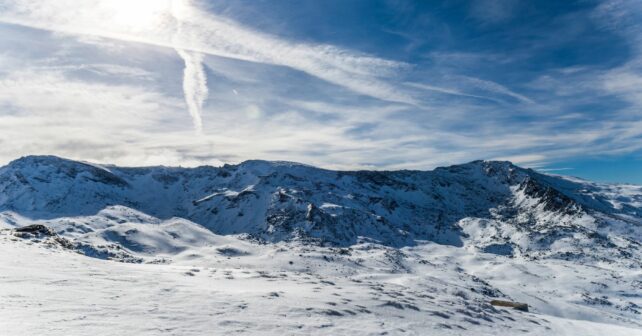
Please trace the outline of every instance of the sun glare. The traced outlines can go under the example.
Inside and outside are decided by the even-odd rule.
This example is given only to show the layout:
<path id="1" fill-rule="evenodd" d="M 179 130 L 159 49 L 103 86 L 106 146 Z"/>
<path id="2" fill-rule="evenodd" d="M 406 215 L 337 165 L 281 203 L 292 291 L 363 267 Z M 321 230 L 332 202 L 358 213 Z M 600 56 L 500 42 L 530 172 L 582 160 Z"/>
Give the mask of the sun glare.
<path id="1" fill-rule="evenodd" d="M 111 22 L 116 25 L 134 30 L 147 29 L 153 28 L 160 24 L 161 20 L 171 13 L 172 0 L 108 0 L 101 3 L 104 7 L 105 11 L 109 13 Z"/>

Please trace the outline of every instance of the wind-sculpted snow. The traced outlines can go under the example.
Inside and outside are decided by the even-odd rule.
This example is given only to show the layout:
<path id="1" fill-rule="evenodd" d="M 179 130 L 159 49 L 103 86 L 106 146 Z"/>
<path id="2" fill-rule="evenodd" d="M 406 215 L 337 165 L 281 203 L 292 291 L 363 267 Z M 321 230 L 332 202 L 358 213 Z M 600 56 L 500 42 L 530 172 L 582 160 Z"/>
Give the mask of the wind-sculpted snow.
<path id="1" fill-rule="evenodd" d="M 504 162 L 479 161 L 427 171 L 331 171 L 288 162 L 251 161 L 220 167 L 177 168 L 163 167 L 129 168 L 84 163 L 48 156 L 22 157 L 0 170 L 0 323 L 10 335 L 106 335 L 130 333 L 140 335 L 193 335 L 247 333 L 275 335 L 343 334 L 360 335 L 396 334 L 477 335 L 517 334 L 538 335 L 642 335 L 642 262 L 640 250 L 642 189 L 638 186 L 597 184 L 573 178 L 545 175 Z M 490 305 L 493 299 L 528 303 L 529 313 Z"/>
<path id="2" fill-rule="evenodd" d="M 64 223 L 47 222 L 60 234 L 51 237 L 19 238 L 9 230 L 0 230 L 0 324 L 7 335 L 103 335 L 124 334 L 147 335 L 224 335 L 238 333 L 270 335 L 375 335 L 385 334 L 476 335 L 518 334 L 531 335 L 642 335 L 640 320 L 639 269 L 629 269 L 613 264 L 595 265 L 556 260 L 528 260 L 483 253 L 474 253 L 458 247 L 435 244 L 422 244 L 398 249 L 364 242 L 348 248 L 325 247 L 291 242 L 260 244 L 230 236 L 218 236 L 198 225 L 184 220 L 150 221 L 143 214 L 116 206 L 93 216 Z M 110 262 L 73 253 L 75 247 L 56 243 L 63 236 L 69 242 L 116 260 L 127 261 L 135 264 Z M 496 299 L 526 302 L 530 312 L 492 307 L 489 302 Z M 120 250 L 110 249 L 110 244 L 121 246 Z M 14 217 L 21 227 L 24 218 Z"/>

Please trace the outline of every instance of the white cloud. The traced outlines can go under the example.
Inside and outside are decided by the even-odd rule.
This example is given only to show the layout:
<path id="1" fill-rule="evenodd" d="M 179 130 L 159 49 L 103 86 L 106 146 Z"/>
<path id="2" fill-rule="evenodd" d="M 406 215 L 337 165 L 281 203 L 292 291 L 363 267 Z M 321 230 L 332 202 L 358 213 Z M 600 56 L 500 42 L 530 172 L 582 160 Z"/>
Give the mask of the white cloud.
<path id="1" fill-rule="evenodd" d="M 30 38 L 26 51 L 9 48 L 0 55 L 0 159 L 2 163 L 24 154 L 54 154 L 73 158 L 126 165 L 164 164 L 169 165 L 214 164 L 253 158 L 299 161 L 330 168 L 349 169 L 422 169 L 476 159 L 506 158 L 531 167 L 577 155 L 629 153 L 642 148 L 642 125 L 637 118 L 641 110 L 639 66 L 632 62 L 611 70 L 597 70 L 587 67 L 544 72 L 538 82 L 523 83 L 521 89 L 499 84 L 501 77 L 491 77 L 494 81 L 459 74 L 475 72 L 453 67 L 462 62 L 511 62 L 497 57 L 443 54 L 453 62 L 444 72 L 417 72 L 413 78 L 422 80 L 411 84 L 401 73 L 410 66 L 331 46 L 297 43 L 247 28 L 183 2 L 177 11 L 164 13 L 166 1 L 161 0 L 138 22 L 135 15 L 121 13 L 118 6 L 126 6 L 130 0 L 98 1 L 63 0 L 47 1 L 0 0 L 0 21 L 57 32 Z M 628 101 L 629 107 L 591 116 L 573 104 L 585 106 L 612 95 Z M 180 66 L 173 50 L 178 49 L 184 64 L 185 103 L 180 97 Z M 194 138 L 192 127 L 202 128 L 202 135 Z M 184 112 L 187 104 L 192 115 L 192 124 Z M 510 120 L 517 112 L 522 120 Z M 211 78 L 205 79 L 204 66 Z"/>
<path id="2" fill-rule="evenodd" d="M 393 103 L 381 106 L 353 106 L 337 103 L 301 100 L 287 100 L 293 110 L 265 115 L 261 103 L 245 105 L 241 113 L 217 113 L 217 122 L 211 124 L 201 137 L 194 138 L 190 132 L 191 126 L 177 111 L 184 107 L 180 99 L 167 96 L 148 85 L 146 80 L 129 84 L 90 82 L 66 76 L 65 69 L 36 67 L 36 71 L 22 68 L 0 79 L 0 105 L 7 107 L 0 116 L 3 131 L 0 135 L 0 142 L 7 145 L 0 146 L 0 160 L 5 162 L 25 154 L 53 154 L 80 159 L 129 165 L 154 164 L 186 165 L 209 164 L 255 158 L 294 160 L 337 169 L 420 169 L 483 158 L 505 158 L 531 166 L 571 155 L 631 151 L 639 142 L 630 140 L 642 135 L 642 125 L 634 123 L 623 125 L 615 123 L 594 125 L 592 129 L 575 129 L 552 135 L 548 124 L 532 125 L 528 128 L 478 118 L 479 127 L 473 132 L 445 129 L 451 120 L 433 119 L 429 125 L 417 122 L 411 113 L 404 117 L 408 106 Z M 352 135 L 352 129 L 365 122 L 374 126 L 362 134 Z M 315 120 L 307 111 L 326 114 L 322 121 Z M 609 137 L 613 140 L 600 144 L 595 142 Z"/>
<path id="3" fill-rule="evenodd" d="M 393 76 L 408 65 L 361 54 L 331 46 L 296 43 L 250 29 L 195 7 L 187 0 L 138 0 L 134 1 L 112 0 L 0 0 L 0 22 L 21 25 L 75 35 L 89 35 L 138 42 L 255 62 L 285 66 L 298 70 L 361 94 L 384 100 L 408 103 L 416 103 L 413 98 L 381 78 L 383 76 Z M 154 11 L 150 14 L 139 4 L 134 12 L 130 5 L 139 2 L 153 7 Z M 136 15 L 146 13 L 143 20 Z"/>

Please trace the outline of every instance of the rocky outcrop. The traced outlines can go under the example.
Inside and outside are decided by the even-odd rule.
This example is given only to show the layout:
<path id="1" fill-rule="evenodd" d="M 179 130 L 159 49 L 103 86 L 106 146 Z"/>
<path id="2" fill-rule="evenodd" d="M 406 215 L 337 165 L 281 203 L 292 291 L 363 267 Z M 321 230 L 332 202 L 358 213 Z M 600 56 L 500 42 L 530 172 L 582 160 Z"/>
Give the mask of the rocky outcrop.
<path id="1" fill-rule="evenodd" d="M 529 311 L 529 308 L 528 304 L 524 303 L 515 302 L 499 300 L 492 300 L 491 302 L 490 300 L 490 304 L 494 306 L 503 307 L 513 308 L 513 309 L 522 311 L 527 312 Z"/>

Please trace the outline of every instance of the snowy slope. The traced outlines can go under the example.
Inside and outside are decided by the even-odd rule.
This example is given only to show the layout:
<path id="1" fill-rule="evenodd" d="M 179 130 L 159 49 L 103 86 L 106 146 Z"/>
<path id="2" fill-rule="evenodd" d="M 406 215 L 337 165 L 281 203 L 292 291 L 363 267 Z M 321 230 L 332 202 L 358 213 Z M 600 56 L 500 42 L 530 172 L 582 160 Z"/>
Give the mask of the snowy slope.
<path id="1" fill-rule="evenodd" d="M 642 334 L 642 278 L 641 263 L 642 187 L 600 184 L 567 177 L 545 175 L 504 162 L 479 161 L 428 171 L 336 172 L 288 162 L 251 161 L 220 167 L 177 168 L 163 167 L 127 168 L 78 162 L 50 156 L 30 156 L 14 161 L 0 169 L 0 229 L 0 269 L 7 270 L 0 278 L 0 324 L 8 325 L 12 335 L 45 334 L 117 334 L 136 329 L 136 334 L 201 334 L 214 329 L 223 333 L 263 331 L 268 334 L 427 334 L 495 334 L 499 331 L 539 335 L 560 334 Z M 493 298 L 529 303 L 531 313 L 495 308 L 488 304 Z M 51 234 L 19 235 L 13 229 L 33 224 L 47 225 Z M 36 314 L 49 322 L 44 326 L 28 319 Z"/>
<path id="2" fill-rule="evenodd" d="M 349 246 L 357 242 L 370 241 L 396 247 L 414 245 L 418 239 L 456 246 L 470 245 L 491 252 L 565 258 L 585 257 L 621 260 L 620 255 L 631 254 L 629 261 L 639 261 L 642 214 L 642 191 L 640 187 L 602 185 L 541 174 L 517 167 L 507 162 L 474 162 L 427 172 L 417 171 L 375 172 L 368 171 L 338 172 L 285 162 L 248 161 L 236 166 L 187 168 L 150 167 L 146 168 L 124 168 L 87 164 L 54 157 L 31 156 L 16 160 L 0 170 L 0 210 L 8 217 L 11 213 L 34 219 L 46 219 L 95 215 L 109 206 L 119 205 L 162 219 L 180 217 L 199 224 L 217 234 L 248 234 L 258 239 L 273 242 L 296 239 L 306 239 L 339 246 Z M 594 246 L 600 246 L 600 255 L 594 253 Z"/>
<path id="3" fill-rule="evenodd" d="M 6 230 L 0 233 L 0 299 L 0 324 L 7 335 L 106 335 L 123 334 L 146 335 L 224 335 L 236 333 L 271 335 L 378 335 L 382 334 L 439 335 L 492 335 L 503 334 L 546 335 L 642 335 L 639 313 L 618 309 L 627 301 L 640 301 L 639 297 L 627 297 L 621 294 L 640 295 L 630 285 L 640 278 L 639 271 L 566 264 L 559 261 L 530 261 L 487 254 L 471 254 L 458 247 L 430 244 L 398 249 L 368 244 L 356 245 L 348 249 L 328 248 L 287 243 L 259 245 L 229 237 L 207 237 L 210 243 L 193 247 L 174 255 L 171 263 L 134 264 L 120 263 L 82 256 L 69 250 L 15 238 Z M 531 313 L 492 307 L 488 301 L 497 298 L 529 302 Z M 601 298 L 609 295 L 609 307 L 585 302 L 585 296 Z"/>

